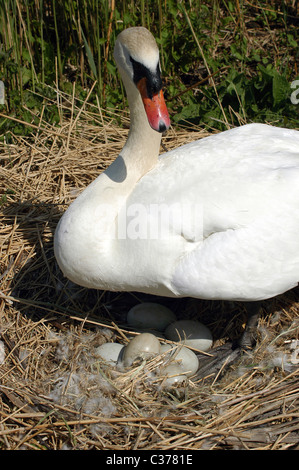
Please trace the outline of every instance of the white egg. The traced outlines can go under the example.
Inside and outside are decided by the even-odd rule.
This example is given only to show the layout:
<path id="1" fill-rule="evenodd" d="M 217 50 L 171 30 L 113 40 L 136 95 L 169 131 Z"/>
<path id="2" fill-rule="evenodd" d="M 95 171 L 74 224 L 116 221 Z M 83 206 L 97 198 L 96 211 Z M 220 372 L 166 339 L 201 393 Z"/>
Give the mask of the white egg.
<path id="1" fill-rule="evenodd" d="M 160 353 L 160 343 L 158 339 L 153 334 L 147 333 L 142 333 L 132 339 L 123 351 L 122 359 L 125 366 L 131 366 L 134 361 L 138 358 L 147 359 L 151 357 Z"/>
<path id="2" fill-rule="evenodd" d="M 194 375 L 197 371 L 199 367 L 199 361 L 195 353 L 191 350 L 184 346 L 175 346 L 168 344 L 162 344 L 161 347 L 161 353 L 169 351 L 169 355 L 172 360 L 173 358 L 173 363 L 177 363 L 181 368 L 183 372 L 186 376 L 190 376 Z"/>
<path id="3" fill-rule="evenodd" d="M 168 308 L 164 306 L 157 303 L 146 302 L 136 305 L 130 309 L 127 315 L 127 320 L 128 324 L 135 328 L 142 328 L 144 329 L 149 328 L 160 331 L 164 331 L 167 326 L 172 322 L 176 321 L 176 317 L 174 313 Z"/>
<path id="4" fill-rule="evenodd" d="M 162 377 L 166 377 L 163 381 L 163 385 L 165 388 L 169 388 L 175 385 L 177 385 L 181 384 L 186 381 L 187 377 L 184 374 L 181 368 L 178 364 L 169 364 L 162 369 L 160 374 Z"/>
<path id="5" fill-rule="evenodd" d="M 111 365 L 115 365 L 117 362 L 119 358 L 121 352 L 124 347 L 123 345 L 118 343 L 109 342 L 101 345 L 95 349 L 95 354 L 100 357 L 106 362 Z"/>
<path id="6" fill-rule="evenodd" d="M 212 335 L 210 331 L 206 326 L 199 322 L 192 320 L 180 320 L 170 324 L 165 330 L 165 334 L 166 338 L 172 341 L 180 342 L 185 345 L 201 351 L 207 351 L 212 345 L 213 340 Z"/>

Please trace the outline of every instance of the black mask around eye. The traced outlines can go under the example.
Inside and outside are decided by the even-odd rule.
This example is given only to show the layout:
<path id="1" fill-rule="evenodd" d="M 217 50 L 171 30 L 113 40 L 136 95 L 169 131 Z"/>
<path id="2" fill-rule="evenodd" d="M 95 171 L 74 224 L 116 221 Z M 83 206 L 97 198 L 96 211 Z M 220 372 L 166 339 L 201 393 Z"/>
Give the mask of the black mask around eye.
<path id="1" fill-rule="evenodd" d="M 162 82 L 159 64 L 157 64 L 157 68 L 155 73 L 151 72 L 149 69 L 139 62 L 130 57 L 131 62 L 133 66 L 133 73 L 134 71 L 133 80 L 136 85 L 142 78 L 146 78 L 146 83 L 148 96 L 150 99 L 162 89 Z"/>

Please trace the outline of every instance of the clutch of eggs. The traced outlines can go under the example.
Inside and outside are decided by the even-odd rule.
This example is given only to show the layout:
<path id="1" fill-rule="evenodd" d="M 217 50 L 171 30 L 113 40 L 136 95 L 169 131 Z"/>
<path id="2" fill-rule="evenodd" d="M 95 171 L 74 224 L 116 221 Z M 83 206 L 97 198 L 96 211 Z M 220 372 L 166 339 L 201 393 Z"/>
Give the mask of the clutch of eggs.
<path id="1" fill-rule="evenodd" d="M 189 377 L 194 375 L 198 369 L 199 363 L 197 356 L 190 348 L 202 351 L 207 351 L 212 345 L 212 336 L 210 331 L 206 326 L 199 322 L 192 320 L 177 320 L 173 312 L 165 306 L 155 303 L 148 302 L 139 304 L 130 309 L 127 316 L 127 321 L 129 325 L 137 330 L 144 331 L 130 340 L 126 346 L 116 343 L 106 343 L 100 346 L 96 350 L 96 354 L 109 365 L 123 364 L 126 367 L 131 367 L 136 359 L 146 360 L 162 353 L 165 364 L 160 368 L 160 375 L 164 378 L 163 385 L 168 388 L 178 384 L 182 384 Z M 164 334 L 167 339 L 180 343 L 179 345 L 165 344 L 161 345 L 159 340 L 156 335 L 148 332 L 145 330 L 155 330 Z"/>

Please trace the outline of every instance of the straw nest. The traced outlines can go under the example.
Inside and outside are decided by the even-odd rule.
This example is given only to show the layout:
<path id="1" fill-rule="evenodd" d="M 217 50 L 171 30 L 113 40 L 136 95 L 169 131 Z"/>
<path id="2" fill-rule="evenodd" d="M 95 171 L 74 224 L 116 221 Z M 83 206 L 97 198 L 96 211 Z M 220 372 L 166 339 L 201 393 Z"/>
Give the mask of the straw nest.
<path id="1" fill-rule="evenodd" d="M 130 334 L 125 322 L 126 314 L 131 306 L 144 299 L 158 301 L 172 308 L 179 318 L 197 318 L 211 328 L 217 346 L 234 340 L 241 333 L 245 318 L 243 306 L 236 303 L 162 299 L 131 293 L 120 294 L 83 289 L 63 278 L 53 255 L 53 232 L 62 213 L 79 192 L 112 162 L 122 147 L 128 133 L 128 116 L 119 112 L 101 114 L 98 108 L 59 94 L 60 124 L 54 127 L 44 121 L 42 114 L 29 137 L 11 136 L 10 144 L 1 143 L 1 236 L 0 410 L 0 448 L 5 449 L 70 449 L 145 450 L 246 449 L 298 449 L 299 414 L 298 357 L 299 292 L 295 290 L 277 298 L 274 303 L 265 303 L 263 317 L 260 322 L 256 348 L 237 363 L 208 377 L 198 376 L 189 379 L 187 384 L 170 390 L 163 388 L 162 379 L 156 373 L 161 364 L 161 356 L 145 362 L 136 364 L 129 370 L 104 366 L 95 353 L 96 347 L 107 341 L 127 342 Z M 169 149 L 206 135 L 201 129 L 171 131 L 163 139 L 164 146 Z M 58 106 L 49 101 L 46 106 Z"/>

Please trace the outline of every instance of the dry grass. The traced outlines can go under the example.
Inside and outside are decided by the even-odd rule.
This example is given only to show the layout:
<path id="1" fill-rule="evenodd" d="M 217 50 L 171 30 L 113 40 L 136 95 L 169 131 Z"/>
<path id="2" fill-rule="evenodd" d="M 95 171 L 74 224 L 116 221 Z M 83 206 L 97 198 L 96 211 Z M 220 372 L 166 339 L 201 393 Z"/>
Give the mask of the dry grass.
<path id="1" fill-rule="evenodd" d="M 95 347 L 108 339 L 126 343 L 128 334 L 125 323 L 126 312 L 138 299 L 149 298 L 132 293 L 120 294 L 81 289 L 63 278 L 55 262 L 52 244 L 55 227 L 63 211 L 82 189 L 112 162 L 122 147 L 127 135 L 127 117 L 116 112 L 102 116 L 99 109 L 84 103 L 75 103 L 70 97 L 60 95 L 61 125 L 54 128 L 40 118 L 40 126 L 27 138 L 14 136 L 12 145 L 1 144 L 1 161 L 0 174 L 2 201 L 0 241 L 1 251 L 0 344 L 5 350 L 5 360 L 0 366 L 0 449 L 144 449 L 151 450 L 239 449 L 298 449 L 299 411 L 298 363 L 294 347 L 298 346 L 299 298 L 296 289 L 280 297 L 266 310 L 260 324 L 257 348 L 224 374 L 205 378 L 193 377 L 186 386 L 169 391 L 164 388 L 156 373 L 161 363 L 160 356 L 127 371 L 106 367 L 95 354 Z M 158 299 L 174 309 L 178 317 L 198 318 L 212 329 L 216 345 L 235 339 L 241 330 L 245 319 L 242 305 L 218 302 Z M 192 131 L 170 131 L 162 143 L 169 149 L 206 135 L 200 128 Z M 125 125 L 121 128 L 115 122 L 115 117 Z"/>

